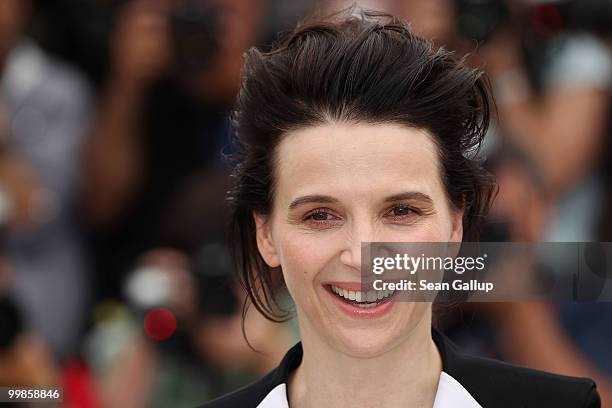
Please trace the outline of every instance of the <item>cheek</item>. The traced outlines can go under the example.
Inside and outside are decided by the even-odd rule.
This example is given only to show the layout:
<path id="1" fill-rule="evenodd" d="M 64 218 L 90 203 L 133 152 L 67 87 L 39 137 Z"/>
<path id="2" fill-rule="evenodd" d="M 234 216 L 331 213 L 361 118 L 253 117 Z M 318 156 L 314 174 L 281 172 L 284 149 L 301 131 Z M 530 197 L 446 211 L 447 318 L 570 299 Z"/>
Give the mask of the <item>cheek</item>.
<path id="1" fill-rule="evenodd" d="M 318 233 L 310 233 L 288 232 L 283 235 L 283 240 L 280 244 L 279 249 L 279 255 L 285 281 L 291 293 L 305 291 L 313 287 L 319 274 L 333 258 L 335 253 L 335 248 L 333 244 L 330 240 Z"/>
<path id="2" fill-rule="evenodd" d="M 441 214 L 437 214 L 423 221 L 406 228 L 389 228 L 380 241 L 385 242 L 446 242 L 450 238 L 452 227 L 451 222 L 447 216 Z"/>

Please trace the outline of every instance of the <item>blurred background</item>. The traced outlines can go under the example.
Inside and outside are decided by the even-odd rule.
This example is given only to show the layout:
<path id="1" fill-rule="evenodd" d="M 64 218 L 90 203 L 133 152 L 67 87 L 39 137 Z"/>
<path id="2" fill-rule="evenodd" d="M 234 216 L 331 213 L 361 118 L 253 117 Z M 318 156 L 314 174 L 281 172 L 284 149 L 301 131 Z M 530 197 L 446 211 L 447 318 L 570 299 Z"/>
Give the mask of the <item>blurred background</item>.
<path id="1" fill-rule="evenodd" d="M 228 115 L 237 91 L 243 52 L 254 45 L 268 50 L 275 37 L 313 10 L 342 8 L 354 2 L 299 0 L 4 0 L 0 2 L 0 386 L 62 386 L 65 407 L 190 407 L 240 387 L 272 369 L 299 338 L 295 323 L 272 324 L 253 311 L 246 312 L 245 330 L 257 353 L 244 341 L 242 323 L 243 292 L 234 281 L 224 239 L 224 201 L 229 169 L 220 154 L 230 153 Z M 457 53 L 489 74 L 499 114 L 485 141 L 487 163 L 501 187 L 482 241 L 612 241 L 612 0 L 372 0 L 355 2 L 360 6 L 386 11 L 409 20 L 417 33 Z M 467 304 L 438 312 L 435 323 L 469 352 L 568 375 L 590 376 L 596 380 L 605 406 L 612 407 L 612 303 L 555 303 Z"/>

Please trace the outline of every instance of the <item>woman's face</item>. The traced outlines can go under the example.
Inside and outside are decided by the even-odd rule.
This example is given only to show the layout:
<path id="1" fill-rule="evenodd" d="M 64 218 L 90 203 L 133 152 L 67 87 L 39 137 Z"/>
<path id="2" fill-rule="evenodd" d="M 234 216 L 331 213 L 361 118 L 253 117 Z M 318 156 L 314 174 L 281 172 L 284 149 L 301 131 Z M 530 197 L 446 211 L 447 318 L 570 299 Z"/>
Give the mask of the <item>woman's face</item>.
<path id="1" fill-rule="evenodd" d="M 430 327 L 431 304 L 389 301 L 373 307 L 364 307 L 349 300 L 345 301 L 331 290 L 333 286 L 358 292 L 361 276 L 361 242 L 460 242 L 462 237 L 462 213 L 450 205 L 442 182 L 437 148 L 432 137 L 425 131 L 394 124 L 348 124 L 332 123 L 293 131 L 287 134 L 277 147 L 275 172 L 276 188 L 272 211 L 268 218 L 255 214 L 259 251 L 270 267 L 281 266 L 287 287 L 295 302 L 302 338 L 317 336 L 336 349 L 350 355 L 363 357 L 379 355 L 399 345 L 418 327 Z"/>

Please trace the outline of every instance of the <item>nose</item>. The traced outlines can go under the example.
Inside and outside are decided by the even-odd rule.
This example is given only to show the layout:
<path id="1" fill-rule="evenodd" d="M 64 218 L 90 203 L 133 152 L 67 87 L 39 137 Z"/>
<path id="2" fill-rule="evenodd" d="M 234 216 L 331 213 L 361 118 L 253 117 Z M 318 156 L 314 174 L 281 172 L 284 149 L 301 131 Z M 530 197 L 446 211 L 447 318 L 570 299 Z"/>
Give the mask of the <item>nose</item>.
<path id="1" fill-rule="evenodd" d="M 362 248 L 364 243 L 374 242 L 374 228 L 370 222 L 363 221 L 359 222 L 355 221 L 347 231 L 346 243 L 345 242 L 340 255 L 340 261 L 345 265 L 361 273 L 362 257 Z"/>

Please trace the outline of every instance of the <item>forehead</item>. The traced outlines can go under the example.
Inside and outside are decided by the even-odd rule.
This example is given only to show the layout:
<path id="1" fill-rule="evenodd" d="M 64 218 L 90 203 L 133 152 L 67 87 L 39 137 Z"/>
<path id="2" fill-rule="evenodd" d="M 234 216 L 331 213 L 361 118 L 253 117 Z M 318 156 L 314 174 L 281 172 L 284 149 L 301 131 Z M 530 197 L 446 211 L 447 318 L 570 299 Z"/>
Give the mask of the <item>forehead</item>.
<path id="1" fill-rule="evenodd" d="M 280 143 L 276 152 L 277 163 L 275 173 L 279 198 L 289 199 L 294 196 L 302 194 L 328 194 L 336 196 L 356 197 L 357 195 L 392 194 L 401 189 L 417 190 L 432 195 L 442 188 L 439 167 L 438 149 L 432 136 L 426 131 L 396 124 L 347 124 L 333 123 L 309 127 L 289 132 Z"/>

